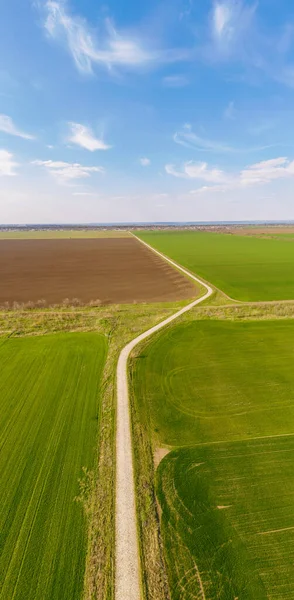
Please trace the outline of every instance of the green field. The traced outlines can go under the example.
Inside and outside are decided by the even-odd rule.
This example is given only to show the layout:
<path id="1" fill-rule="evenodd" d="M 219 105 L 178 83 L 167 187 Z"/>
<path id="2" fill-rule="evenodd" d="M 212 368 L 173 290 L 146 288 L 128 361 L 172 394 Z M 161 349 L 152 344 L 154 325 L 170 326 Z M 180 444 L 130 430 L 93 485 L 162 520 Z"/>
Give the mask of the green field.
<path id="1" fill-rule="evenodd" d="M 86 519 L 82 504 L 74 500 L 80 493 L 79 479 L 83 477 L 83 468 L 93 469 L 95 462 L 98 428 L 100 383 L 106 355 L 105 337 L 94 333 L 73 334 L 67 333 L 34 338 L 12 339 L 1 340 L 0 353 L 1 368 L 0 373 L 0 444 L 1 448 L 0 471 L 1 502 L 0 509 L 0 564 L 0 600 L 81 600 L 87 543 Z"/>
<path id="2" fill-rule="evenodd" d="M 160 251 L 188 269 L 211 283 L 234 299 L 245 301 L 258 301 L 294 299 L 294 243 L 286 236 L 281 235 L 276 239 L 213 233 L 185 231 L 181 232 L 136 232 L 139 237 Z"/>
<path id="3" fill-rule="evenodd" d="M 161 462 L 157 476 L 157 490 L 162 510 L 162 527 L 172 600 L 189 600 L 193 598 L 216 600 L 264 600 L 283 600 L 294 597 L 294 502 L 294 479 L 293 472 L 294 450 L 294 320 L 242 322 L 191 320 L 169 329 L 152 340 L 133 364 L 132 375 L 142 423 L 148 428 L 155 447 L 168 446 L 175 449 Z"/>
<path id="4" fill-rule="evenodd" d="M 292 600 L 294 596 L 294 485 L 293 469 L 294 459 L 294 436 L 230 444 L 219 444 L 174 451 L 160 463 L 158 475 L 158 494 L 163 512 L 162 525 L 173 600 L 207 599 L 212 600 Z"/>
<path id="5" fill-rule="evenodd" d="M 107 230 L 72 230 L 59 230 L 24 230 L 0 231 L 0 240 L 3 239 L 66 239 L 89 238 L 106 238 L 129 237 L 129 233 L 125 231 Z"/>
<path id="6" fill-rule="evenodd" d="M 194 320 L 171 328 L 150 342 L 137 364 L 135 374 L 136 396 L 144 399 L 155 437 L 160 445 L 181 446 L 197 443 L 206 443 L 281 434 L 294 432 L 294 320 L 233 323 L 228 321 L 198 321 Z"/>

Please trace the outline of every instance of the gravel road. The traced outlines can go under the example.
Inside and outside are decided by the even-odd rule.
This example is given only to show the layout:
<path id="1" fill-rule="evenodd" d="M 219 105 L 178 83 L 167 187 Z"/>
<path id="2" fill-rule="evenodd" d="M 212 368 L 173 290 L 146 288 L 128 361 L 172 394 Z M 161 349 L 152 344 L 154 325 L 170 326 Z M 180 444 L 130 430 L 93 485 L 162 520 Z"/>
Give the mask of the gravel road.
<path id="1" fill-rule="evenodd" d="M 116 440 L 116 537 L 115 560 L 115 600 L 142 600 L 140 556 L 138 544 L 134 473 L 129 397 L 127 367 L 128 359 L 135 346 L 208 298 L 214 292 L 211 287 L 150 246 L 145 242 L 136 238 L 144 245 L 189 277 L 207 289 L 206 294 L 194 301 L 163 321 L 137 337 L 125 346 L 120 355 L 117 367 L 117 417 Z"/>

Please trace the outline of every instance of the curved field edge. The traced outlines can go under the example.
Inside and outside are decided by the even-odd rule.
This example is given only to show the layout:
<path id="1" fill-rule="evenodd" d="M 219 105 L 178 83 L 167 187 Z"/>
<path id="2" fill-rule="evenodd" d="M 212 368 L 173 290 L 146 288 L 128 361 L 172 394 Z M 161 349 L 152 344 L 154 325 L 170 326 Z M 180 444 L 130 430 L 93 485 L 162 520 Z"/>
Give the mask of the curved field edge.
<path id="1" fill-rule="evenodd" d="M 290 437 L 239 442 L 178 450 L 170 453 L 161 463 L 157 472 L 157 493 L 162 509 L 161 527 L 164 540 L 172 600 L 187 600 L 193 598 L 216 600 L 265 600 L 269 597 L 282 600 L 293 597 L 294 587 L 293 568 L 294 512 L 292 500 L 294 485 L 292 470 L 294 454 L 294 435 Z"/>
<path id="2" fill-rule="evenodd" d="M 255 301 L 274 301 L 294 299 L 294 244 L 281 237 L 277 239 L 260 238 L 207 232 L 172 232 L 140 231 L 135 234 L 143 240 L 161 252 L 200 277 L 209 282 L 230 297 L 240 301 L 248 302 Z"/>
<path id="3" fill-rule="evenodd" d="M 80 600 L 82 594 L 87 544 L 87 531 L 85 514 L 78 500 L 85 504 L 91 492 L 95 463 L 95 453 L 99 415 L 100 382 L 107 351 L 107 345 L 105 337 L 95 333 L 85 334 L 62 334 L 43 337 L 5 340 L 0 347 L 1 361 L 0 389 L 1 397 L 1 467 L 0 471 L 1 487 L 4 495 L 0 510 L 1 530 L 1 585 L 0 598 L 53 600 L 59 598 Z"/>
<path id="4" fill-rule="evenodd" d="M 134 421 L 136 429 L 135 438 L 135 452 L 137 471 L 142 474 L 138 486 L 138 496 L 139 510 L 142 514 L 140 517 L 142 523 L 140 531 L 140 535 L 146 538 L 145 547 L 144 566 L 148 572 L 148 568 L 153 569 L 152 575 L 154 575 L 154 564 L 149 560 L 148 551 L 148 538 L 145 531 L 148 527 L 148 520 L 145 515 L 151 515 L 151 508 L 152 498 L 156 498 L 154 491 L 154 484 L 155 468 L 153 460 L 153 454 L 156 449 L 163 446 L 174 443 L 170 440 L 163 439 L 160 433 L 160 427 L 152 417 L 151 410 L 154 399 L 150 393 L 150 385 L 145 386 L 147 379 L 147 373 L 143 366 L 147 359 L 150 351 L 156 344 L 160 343 L 163 337 L 167 338 L 174 335 L 174 330 L 181 327 L 179 322 L 159 333 L 141 347 L 137 354 L 133 356 L 130 373 L 130 384 L 132 388 L 134 411 Z M 285 327 L 289 324 L 288 347 L 291 351 L 291 341 L 293 337 L 290 330 L 293 330 L 294 325 L 293 320 L 287 321 L 287 317 L 294 317 L 293 304 L 276 303 L 269 306 L 266 304 L 259 307 L 244 306 L 238 305 L 237 306 L 197 308 L 191 313 L 182 318 L 182 326 L 188 327 L 193 316 L 197 324 L 199 318 L 206 320 L 209 326 L 210 319 L 220 323 L 229 318 L 231 320 L 229 324 L 239 327 L 238 322 L 239 320 L 243 326 L 255 326 L 261 329 L 262 335 L 270 325 L 264 321 L 270 321 L 273 327 Z M 141 438 L 148 449 L 148 460 L 143 465 L 140 458 L 141 450 L 139 444 Z M 151 371 L 150 376 L 151 387 L 157 390 L 156 404 L 160 402 L 160 397 L 158 394 L 158 380 Z M 157 524 L 158 535 L 160 539 L 159 520 L 161 509 L 157 509 L 156 500 L 153 504 L 153 512 L 154 518 Z M 279 467 L 276 473 L 275 489 L 280 490 L 282 485 L 287 484 L 287 479 L 290 475 L 289 471 L 286 475 L 284 482 L 278 479 L 280 469 Z M 178 344 L 174 340 L 168 339 L 166 347 L 163 352 L 163 356 L 166 357 L 167 353 Z M 282 350 L 284 343 L 281 339 L 282 346 L 276 346 L 273 352 L 277 351 L 280 363 L 282 364 L 284 355 Z M 291 426 L 292 421 L 287 418 L 283 417 L 283 421 L 287 426 L 285 430 L 285 439 L 288 438 L 288 431 L 292 431 Z M 154 359 L 162 376 L 167 366 L 164 360 L 164 369 L 158 365 L 158 352 L 154 352 Z M 257 598 L 264 598 L 264 593 L 258 577 L 256 585 L 258 592 Z M 161 464 L 159 468 L 162 469 L 169 459 L 175 453 L 171 453 Z M 254 598 L 255 596 L 248 592 L 248 596 L 243 592 L 240 598 Z M 290 513 L 290 517 L 286 524 L 291 527 L 291 518 L 294 525 L 294 515 Z M 168 571 L 173 563 L 173 559 L 166 555 L 166 559 L 169 564 Z M 219 501 L 217 510 L 222 510 L 223 505 L 227 506 L 225 502 Z M 189 585 L 187 582 L 187 596 L 184 595 L 180 597 L 190 599 L 195 595 L 188 595 L 188 589 Z M 250 561 L 247 551 L 243 556 L 243 561 Z M 274 437 L 276 433 L 279 440 L 279 433 L 274 427 L 272 433 Z M 176 445 L 181 446 L 183 441 L 180 434 L 179 440 Z M 202 599 L 201 590 L 195 597 Z M 186 487 L 189 487 L 189 479 L 187 475 L 186 480 Z M 180 549 L 178 548 L 175 552 L 180 558 Z M 277 573 L 277 580 L 281 581 L 281 574 Z M 258 486 L 259 477 L 259 472 L 255 479 Z M 158 487 L 158 493 L 161 500 L 165 502 L 160 495 L 160 491 Z M 282 594 L 276 597 L 285 600 Z M 285 398 L 285 394 L 282 395 L 282 405 Z M 292 591 L 285 598 L 291 598 Z M 285 449 L 285 457 L 290 449 Z M 282 428 L 279 422 L 277 430 Z M 201 445 L 201 438 L 196 441 Z M 194 577 L 196 577 L 195 573 L 195 569 L 192 564 L 191 568 L 194 568 Z M 252 341 L 253 348 L 257 342 Z M 197 342 L 197 335 L 194 334 L 194 338 Z M 226 327 L 226 323 L 223 322 L 222 327 Z M 164 391 L 160 396 L 164 399 Z M 274 387 L 269 388 L 273 393 Z M 231 598 L 231 596 L 224 596 L 224 598 Z M 138 368 L 140 372 L 139 377 L 137 372 Z M 173 598 L 173 589 L 170 590 Z M 208 353 L 204 351 L 205 358 Z M 182 548 L 183 542 L 179 542 Z M 259 351 L 263 352 L 262 346 Z M 206 446 L 210 447 L 209 441 Z M 281 429 L 282 438 L 284 434 Z M 201 324 L 206 325 L 202 320 Z M 287 396 L 287 389 L 284 390 Z M 174 580 L 172 577 L 171 586 Z M 280 453 L 280 448 L 276 450 Z M 166 536 L 164 540 L 166 546 Z M 185 553 L 183 547 L 181 551 Z M 256 443 L 253 439 L 252 444 Z M 206 314 L 209 310 L 209 316 Z M 246 437 L 247 432 L 243 434 Z M 215 444 L 218 438 L 216 436 Z M 273 573 L 277 572 L 272 569 Z M 281 409 L 283 413 L 283 405 Z M 276 456 L 274 452 L 272 456 Z M 271 529 L 275 529 L 274 525 Z M 236 597 L 232 596 L 232 600 Z M 149 379 L 149 372 L 147 368 L 148 374 Z"/>

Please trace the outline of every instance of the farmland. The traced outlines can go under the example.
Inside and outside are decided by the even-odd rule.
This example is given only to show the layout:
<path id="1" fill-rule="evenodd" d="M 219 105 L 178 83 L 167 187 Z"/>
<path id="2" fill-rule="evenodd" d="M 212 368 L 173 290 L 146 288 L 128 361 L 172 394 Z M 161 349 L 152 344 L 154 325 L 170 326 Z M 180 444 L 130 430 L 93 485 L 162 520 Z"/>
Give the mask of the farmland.
<path id="1" fill-rule="evenodd" d="M 0 524 L 2 528 L 0 568 L 1 584 L 0 599 L 31 600 L 89 599 L 104 600 L 112 596 L 114 580 L 114 489 L 115 475 L 114 446 L 115 424 L 115 369 L 120 350 L 132 338 L 170 315 L 185 304 L 185 297 L 196 297 L 198 289 L 130 236 L 126 238 L 35 240 L 0 240 L 0 250 L 9 248 L 8 254 L 1 251 L 3 294 L 12 289 L 11 300 L 0 311 L 0 359 L 3 366 L 0 376 L 2 436 L 6 436 L 0 463 L 0 484 L 6 499 L 0 511 Z M 59 284 L 61 292 L 56 304 L 25 302 L 36 289 L 39 294 L 45 281 L 48 291 Z M 95 297 L 96 274 L 100 290 L 116 290 L 108 299 L 84 306 L 82 300 Z M 69 289 L 73 289 L 79 276 L 84 283 L 83 296 L 77 301 L 70 299 Z M 136 301 L 143 285 L 146 294 L 142 303 Z M 58 306 L 58 300 L 66 294 L 67 299 Z M 165 302 L 146 302 L 158 297 Z M 123 299 L 121 305 L 112 302 Z"/>
<path id="2" fill-rule="evenodd" d="M 294 449 L 294 437 L 280 438 L 212 445 L 174 451 L 160 463 L 158 475 L 158 494 L 163 512 L 162 527 L 165 542 L 172 600 L 185 600 L 205 597 L 211 600 L 265 600 L 269 598 L 280 600 L 292 599 L 294 595 L 293 561 L 294 557 L 294 509 L 293 504 L 294 484 L 293 471 Z"/>
<path id="3" fill-rule="evenodd" d="M 294 351 L 293 341 L 294 333 L 294 320 L 233 323 L 229 321 L 194 321 L 175 326 L 151 342 L 137 366 L 136 375 L 138 397 L 148 398 L 148 411 L 158 444 L 173 446 L 236 440 L 244 438 L 290 433 L 294 432 L 294 375 L 293 371 Z"/>
<path id="4" fill-rule="evenodd" d="M 159 335 L 145 346 L 138 360 L 133 359 L 132 376 L 136 408 L 142 427 L 148 434 L 157 455 L 165 456 L 159 448 L 175 449 L 163 459 L 157 472 L 157 493 L 162 512 L 161 528 L 172 600 L 187 600 L 207 597 L 213 600 L 241 600 L 273 598 L 279 600 L 293 597 L 294 588 L 293 561 L 294 511 L 292 499 L 294 488 L 292 469 L 294 454 L 294 400 L 293 349 L 294 321 L 290 319 L 234 322 L 220 318 L 199 320 L 196 310 L 193 317 Z"/>
<path id="5" fill-rule="evenodd" d="M 0 465 L 0 486 L 8 493 L 0 510 L 0 525 L 6 524 L 1 542 L 0 575 L 4 583 L 0 600 L 57 600 L 70 598 L 74 600 L 105 600 L 112 597 L 114 581 L 115 518 L 114 503 L 115 370 L 118 357 L 125 344 L 196 297 L 200 290 L 131 236 L 71 239 L 0 239 L 0 272 L 3 283 L 0 294 L 0 358 L 3 368 L 0 375 L 1 413 L 0 443 L 4 442 Z M 294 512 L 293 506 L 294 480 L 291 472 L 294 456 L 294 377 L 293 373 L 294 301 L 250 304 L 234 303 L 218 292 L 203 307 L 199 305 L 131 355 L 130 372 L 138 519 L 144 600 L 190 600 L 194 598 L 216 600 L 291 599 L 294 593 L 293 558 Z M 291 256 L 292 234 L 253 232 L 231 235 L 199 232 L 139 234 L 149 243 L 162 237 L 184 236 L 163 252 L 193 270 L 177 252 L 204 261 L 205 251 L 189 254 L 185 241 L 199 235 L 211 249 L 209 268 L 214 267 L 215 249 L 209 240 L 243 240 L 252 244 L 252 264 L 257 268 L 256 242 L 286 244 Z M 272 261 L 271 284 L 276 291 L 279 282 L 277 265 Z M 242 256 L 249 277 L 249 261 Z M 292 287 L 290 275 L 283 289 Z M 154 488 L 161 508 L 158 515 Z M 261 288 L 270 289 L 261 278 Z"/>
<path id="6" fill-rule="evenodd" d="M 99 391 L 106 350 L 105 337 L 94 333 L 86 334 L 61 334 L 35 338 L 11 339 L 2 342 L 0 349 L 1 362 L 0 385 L 1 402 L 0 437 L 1 444 L 0 483 L 3 494 L 0 510 L 1 534 L 1 599 L 29 600 L 80 599 L 82 593 L 87 545 L 87 531 L 85 514 L 81 503 L 74 501 L 80 492 L 79 479 L 85 477 L 84 469 L 93 470 L 95 463 L 99 413 Z"/>
<path id="7" fill-rule="evenodd" d="M 260 237 L 256 235 L 233 235 L 218 233 L 183 231 L 185 232 L 139 232 L 138 236 L 151 245 L 191 271 L 216 286 L 232 298 L 243 301 L 250 301 L 285 300 L 294 298 L 294 244 L 290 234 L 277 234 L 277 238 Z"/>
<path id="8" fill-rule="evenodd" d="M 33 240 L 0 240 L 0 276 L 1 280 L 0 297 L 0 306 L 22 304 L 58 305 L 64 302 L 78 304 L 97 303 L 124 303 L 184 300 L 193 297 L 197 294 L 195 286 L 184 277 L 133 238 L 124 238 Z"/>
<path id="9" fill-rule="evenodd" d="M 80 239 L 121 238 L 130 237 L 130 235 L 127 231 L 121 230 L 109 230 L 86 228 L 84 229 L 42 229 L 28 230 L 17 229 L 11 230 L 0 230 L 0 240 L 11 239 Z"/>

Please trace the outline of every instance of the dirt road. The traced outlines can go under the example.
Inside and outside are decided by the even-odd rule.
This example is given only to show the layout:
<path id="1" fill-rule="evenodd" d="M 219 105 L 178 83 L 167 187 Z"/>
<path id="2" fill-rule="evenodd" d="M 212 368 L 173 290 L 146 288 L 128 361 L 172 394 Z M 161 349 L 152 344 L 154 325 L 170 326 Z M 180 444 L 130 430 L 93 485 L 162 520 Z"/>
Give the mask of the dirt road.
<path id="1" fill-rule="evenodd" d="M 203 286 L 207 290 L 206 294 L 178 311 L 173 315 L 132 340 L 121 352 L 117 367 L 117 418 L 116 441 L 116 538 L 115 559 L 116 563 L 115 580 L 115 600 L 142 600 L 141 581 L 141 572 L 138 541 L 133 457 L 128 383 L 127 366 L 128 359 L 135 346 L 208 298 L 214 292 L 211 287 L 141 240 L 139 241 L 163 259 L 192 279 Z"/>

